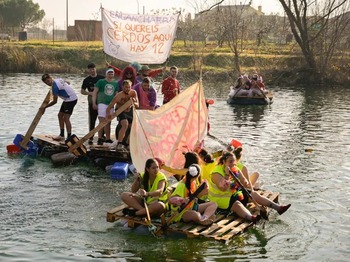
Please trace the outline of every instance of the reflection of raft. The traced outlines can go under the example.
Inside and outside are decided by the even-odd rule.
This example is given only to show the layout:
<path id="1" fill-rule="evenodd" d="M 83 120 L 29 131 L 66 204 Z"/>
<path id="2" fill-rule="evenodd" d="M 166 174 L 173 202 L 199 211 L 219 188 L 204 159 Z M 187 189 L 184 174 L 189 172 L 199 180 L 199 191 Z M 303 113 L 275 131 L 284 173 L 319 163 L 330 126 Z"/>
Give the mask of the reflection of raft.
<path id="1" fill-rule="evenodd" d="M 241 96 L 230 97 L 227 99 L 227 103 L 233 105 L 264 105 L 271 104 L 273 101 L 273 95 L 270 93 L 269 92 L 266 96 L 266 98 L 262 96 L 253 96 L 255 97 Z"/>
<path id="2" fill-rule="evenodd" d="M 188 237 L 197 237 L 201 236 L 223 242 L 229 242 L 234 236 L 238 235 L 254 225 L 252 222 L 247 221 L 232 214 L 228 215 L 219 214 L 214 221 L 214 223 L 209 227 L 199 225 L 192 223 L 186 223 L 180 222 L 171 224 L 169 227 L 164 228 L 163 224 L 169 218 L 166 215 L 162 223 L 160 219 L 151 221 L 154 226 L 156 226 L 159 233 L 180 233 L 185 235 Z M 125 220 L 130 228 L 134 228 L 140 225 L 148 226 L 149 224 L 144 217 L 129 217 L 123 215 L 122 211 L 125 205 L 121 205 L 107 212 L 107 222 L 114 222 L 120 220 Z M 274 202 L 278 202 L 279 193 L 275 193 L 263 190 L 256 191 Z M 250 209 L 253 214 L 257 214 L 258 210 L 252 203 Z M 268 212 L 272 211 L 269 208 Z"/>

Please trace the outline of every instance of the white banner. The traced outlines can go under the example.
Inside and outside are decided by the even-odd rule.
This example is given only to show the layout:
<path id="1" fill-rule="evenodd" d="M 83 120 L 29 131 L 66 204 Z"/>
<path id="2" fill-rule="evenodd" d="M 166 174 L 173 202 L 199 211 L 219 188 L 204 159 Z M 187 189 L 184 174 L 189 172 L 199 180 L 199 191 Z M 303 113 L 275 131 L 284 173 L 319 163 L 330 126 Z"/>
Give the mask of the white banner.
<path id="1" fill-rule="evenodd" d="M 186 89 L 168 103 L 153 111 L 147 110 L 135 110 L 130 137 L 130 149 L 132 161 L 138 172 L 144 172 L 145 163 L 148 158 L 157 157 L 163 160 L 168 165 L 174 168 L 183 168 L 185 160 L 183 153 L 193 149 L 196 142 L 201 140 L 206 136 L 207 132 L 208 111 L 206 106 L 203 89 L 200 81 Z"/>
<path id="2" fill-rule="evenodd" d="M 105 53 L 123 61 L 130 62 L 138 62 L 142 64 L 160 64 L 165 62 L 169 55 L 176 31 L 178 18 L 178 15 L 148 15 L 126 14 L 121 12 L 102 9 L 102 22 L 103 34 L 102 39 Z"/>

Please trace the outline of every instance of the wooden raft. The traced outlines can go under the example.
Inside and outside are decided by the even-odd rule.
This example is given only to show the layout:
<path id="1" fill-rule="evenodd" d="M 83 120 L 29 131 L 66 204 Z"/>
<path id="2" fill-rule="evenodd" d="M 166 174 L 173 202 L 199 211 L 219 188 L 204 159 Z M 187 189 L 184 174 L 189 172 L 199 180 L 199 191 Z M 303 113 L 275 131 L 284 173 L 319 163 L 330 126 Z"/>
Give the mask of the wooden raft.
<path id="1" fill-rule="evenodd" d="M 125 150 L 120 150 L 116 151 L 115 148 L 111 148 L 107 146 L 97 145 L 97 137 L 94 137 L 94 145 L 89 145 L 88 142 L 84 143 L 84 144 L 87 149 L 87 153 L 89 157 L 96 158 L 106 158 L 115 159 L 115 161 L 123 161 L 128 162 L 130 159 L 130 153 Z M 56 151 L 56 153 L 61 152 L 67 152 L 68 148 L 64 141 L 57 141 L 53 140 L 54 135 L 42 134 L 36 134 L 32 136 L 38 141 L 37 144 L 43 148 L 47 147 L 48 148 L 54 148 Z"/>
<path id="2" fill-rule="evenodd" d="M 232 238 L 253 226 L 253 223 L 244 219 L 240 218 L 233 214 L 227 216 L 223 214 L 218 214 L 213 224 L 209 227 L 198 225 L 194 223 L 186 223 L 180 222 L 174 223 L 167 227 L 165 232 L 162 230 L 162 224 L 160 219 L 152 220 L 152 224 L 158 228 L 160 232 L 165 233 L 171 232 L 183 234 L 190 238 L 197 237 L 204 237 L 226 243 L 233 239 Z M 122 211 L 127 205 L 123 204 L 114 208 L 107 212 L 107 222 L 114 222 L 122 219 L 126 220 L 129 228 L 134 228 L 140 225 L 148 226 L 149 224 L 145 218 L 146 217 L 134 217 L 124 216 Z M 279 193 L 275 193 L 263 190 L 256 191 L 261 195 L 262 195 L 277 203 L 279 197 Z M 258 214 L 258 209 L 251 202 L 249 209 L 254 214 Z M 272 210 L 268 208 L 268 214 Z"/>

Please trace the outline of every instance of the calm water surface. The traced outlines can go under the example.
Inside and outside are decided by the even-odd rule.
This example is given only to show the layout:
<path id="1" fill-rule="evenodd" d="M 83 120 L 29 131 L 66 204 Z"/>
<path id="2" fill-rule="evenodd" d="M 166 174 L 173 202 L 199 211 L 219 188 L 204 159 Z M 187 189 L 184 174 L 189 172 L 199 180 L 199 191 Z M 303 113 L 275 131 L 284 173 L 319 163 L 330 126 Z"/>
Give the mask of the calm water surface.
<path id="1" fill-rule="evenodd" d="M 21 158 L 7 155 L 6 147 L 18 133 L 25 134 L 47 91 L 39 75 L 18 74 L 0 76 L 0 105 L 1 109 L 0 146 L 0 261 L 214 261 L 349 261 L 350 201 L 349 185 L 350 181 L 350 115 L 349 90 L 344 88 L 317 88 L 310 90 L 294 87 L 270 87 L 274 94 L 274 103 L 269 106 L 228 106 L 225 101 L 229 84 L 215 85 L 204 83 L 206 96 L 215 99 L 215 104 L 210 107 L 211 133 L 225 142 L 235 138 L 244 143 L 245 161 L 251 171 L 257 170 L 262 173 L 265 189 L 281 192 L 280 203 L 292 203 L 291 209 L 280 217 L 275 211 L 268 222 L 260 224 L 239 236 L 227 245 L 206 239 L 189 239 L 179 236 L 155 238 L 145 229 L 130 230 L 117 223 L 106 223 L 106 211 L 120 204 L 119 194 L 131 187 L 131 178 L 121 182 L 111 181 L 108 174 L 87 163 L 61 168 L 54 168 L 49 159 L 43 158 L 32 159 L 28 157 Z M 83 76 L 65 75 L 79 94 L 79 101 L 72 118 L 74 133 L 81 136 L 87 133 L 87 100 L 79 92 Z M 59 105 L 47 109 L 36 130 L 37 133 L 58 134 L 57 114 Z M 221 147 L 218 142 L 208 139 L 205 146 L 213 150 Z"/>

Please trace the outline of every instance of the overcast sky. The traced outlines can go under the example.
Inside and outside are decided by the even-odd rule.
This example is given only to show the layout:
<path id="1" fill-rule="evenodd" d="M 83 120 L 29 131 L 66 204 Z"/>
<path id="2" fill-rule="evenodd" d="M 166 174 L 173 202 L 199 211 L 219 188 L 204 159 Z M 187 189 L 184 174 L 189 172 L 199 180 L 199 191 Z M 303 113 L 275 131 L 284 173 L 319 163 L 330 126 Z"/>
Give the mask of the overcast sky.
<path id="1" fill-rule="evenodd" d="M 59 29 L 65 29 L 66 25 L 66 4 L 68 1 L 68 25 L 74 25 L 74 20 L 101 20 L 100 10 L 100 6 L 108 10 L 119 11 L 133 14 L 142 13 L 144 7 L 146 13 L 153 9 L 160 9 L 176 7 L 177 8 L 185 8 L 185 13 L 189 12 L 194 13 L 195 11 L 192 2 L 200 2 L 200 0 L 123 0 L 33 0 L 33 2 L 39 4 L 40 8 L 44 10 L 46 14 L 45 18 L 50 20 L 54 19 L 56 27 Z M 262 10 L 265 14 L 276 13 L 282 13 L 282 9 L 278 0 L 252 0 L 252 6 L 256 8 L 260 5 L 262 6 Z M 244 0 L 237 0 L 236 3 L 246 4 L 250 1 Z M 223 4 L 228 4 L 230 0 L 226 0 Z"/>

